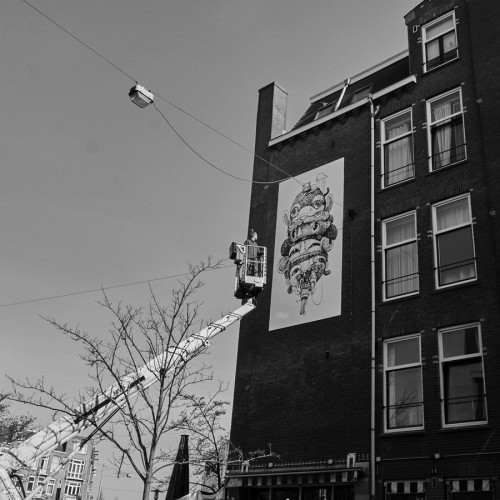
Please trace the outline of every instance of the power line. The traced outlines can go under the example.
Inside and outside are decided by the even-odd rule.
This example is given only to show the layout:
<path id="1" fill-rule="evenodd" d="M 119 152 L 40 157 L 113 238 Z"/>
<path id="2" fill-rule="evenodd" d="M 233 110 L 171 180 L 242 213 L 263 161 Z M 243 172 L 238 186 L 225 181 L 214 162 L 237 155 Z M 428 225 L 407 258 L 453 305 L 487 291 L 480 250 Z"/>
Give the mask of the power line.
<path id="1" fill-rule="evenodd" d="M 202 155 L 189 144 L 185 138 L 181 135 L 167 118 L 163 112 L 159 109 L 153 101 L 153 106 L 163 118 L 164 120 L 179 139 L 183 142 L 186 147 L 190 150 L 199 158 L 204 162 L 213 168 L 230 177 L 239 180 L 249 182 L 255 184 L 269 184 L 280 183 L 285 179 L 276 180 L 272 181 L 256 181 L 249 179 L 238 177 L 224 170 L 217 166 Z M 302 184 L 298 180 L 294 178 L 301 186 Z"/>
<path id="2" fill-rule="evenodd" d="M 47 15 L 36 7 L 30 3 L 26 0 L 22 0 L 24 3 L 33 9 L 49 21 L 55 25 L 67 34 L 91 51 L 96 55 L 112 66 L 126 76 L 132 80 L 134 80 L 134 78 L 112 62 L 83 41 Z"/>
<path id="3" fill-rule="evenodd" d="M 255 153 L 242 145 L 182 108 L 158 94 L 154 92 L 156 96 L 170 105 L 209 129 L 255 157 L 263 161 L 272 167 L 285 174 L 289 178 L 294 179 L 298 184 L 302 185 L 295 177 Z M 106 62 L 119 71 L 128 78 L 137 83 L 137 79 L 134 78 L 125 71 L 111 61 L 61 25 L 42 11 L 26 0 L 21 0 L 26 4 L 56 26 L 92 52 Z M 284 179 L 266 182 L 242 178 L 230 174 L 210 162 L 195 150 L 176 130 L 161 111 L 154 105 L 156 110 L 162 115 L 168 125 L 187 147 L 203 161 L 220 172 L 235 179 L 256 184 L 269 184 L 282 182 Z"/>
<path id="4" fill-rule="evenodd" d="M 101 292 L 107 290 L 133 286 L 164 280 L 188 276 L 190 273 L 181 273 L 162 277 L 116 285 L 113 285 L 96 289 L 87 290 L 74 292 L 52 296 L 39 298 L 4 304 L 0 304 L 0 308 L 4 308 L 14 306 L 38 302 L 58 299 L 68 297 L 92 293 Z M 215 269 L 204 269 L 208 271 L 224 269 L 232 266 L 229 265 L 225 266 L 221 266 Z"/>

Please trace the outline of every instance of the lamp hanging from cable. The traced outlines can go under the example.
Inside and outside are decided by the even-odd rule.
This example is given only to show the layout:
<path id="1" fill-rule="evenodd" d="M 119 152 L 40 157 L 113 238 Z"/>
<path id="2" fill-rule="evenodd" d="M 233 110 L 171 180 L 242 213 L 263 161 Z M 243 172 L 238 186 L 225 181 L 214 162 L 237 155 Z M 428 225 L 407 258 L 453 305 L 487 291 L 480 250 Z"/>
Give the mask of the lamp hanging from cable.
<path id="1" fill-rule="evenodd" d="M 129 92 L 129 96 L 131 101 L 138 106 L 142 108 L 146 107 L 153 102 L 154 96 L 152 92 L 140 84 L 137 84 L 131 88 Z"/>

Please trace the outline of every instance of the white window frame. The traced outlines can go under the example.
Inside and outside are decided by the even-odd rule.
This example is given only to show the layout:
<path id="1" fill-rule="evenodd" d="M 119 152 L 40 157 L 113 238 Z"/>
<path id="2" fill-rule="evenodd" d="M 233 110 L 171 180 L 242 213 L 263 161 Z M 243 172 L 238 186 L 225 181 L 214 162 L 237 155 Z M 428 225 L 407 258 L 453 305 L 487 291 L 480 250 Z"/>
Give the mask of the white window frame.
<path id="1" fill-rule="evenodd" d="M 474 222 L 471 206 L 470 195 L 466 194 L 445 200 L 435 204 L 432 207 L 433 239 L 434 265 L 435 283 L 436 289 L 443 289 L 477 280 L 477 268 L 475 246 L 473 226 Z M 439 240 L 441 236 L 470 226 L 472 248 L 473 252 L 472 260 L 474 265 L 473 270 L 473 276 L 448 283 L 440 284 L 440 274 L 441 268 L 440 263 Z M 467 200 L 469 220 L 466 222 L 438 230 L 437 217 L 437 212 L 439 208 L 449 204 L 463 199 Z"/>
<path id="2" fill-rule="evenodd" d="M 415 334 L 397 338 L 387 339 L 384 342 L 383 360 L 384 374 L 383 390 L 384 404 L 384 427 L 386 433 L 412 431 L 424 428 L 424 412 L 423 389 L 422 357 L 421 350 L 421 334 Z M 414 406 L 421 408 L 421 424 L 405 426 L 397 426 L 391 427 L 389 423 L 390 418 L 389 411 L 388 376 L 392 373 L 411 369 L 420 369 L 420 390 L 422 398 L 421 407 L 417 402 Z M 418 349 L 419 361 L 400 365 L 389 365 L 388 347 L 393 344 L 404 341 L 418 339 Z"/>
<path id="3" fill-rule="evenodd" d="M 35 498 L 41 498 L 43 495 L 43 485 L 46 478 L 47 477 L 42 476 L 38 476 L 37 478 L 37 482 L 36 487 L 42 486 L 42 488 L 35 496 Z"/>
<path id="4" fill-rule="evenodd" d="M 74 442 L 73 443 L 73 451 L 77 451 L 78 454 L 87 454 L 88 448 L 88 444 L 84 444 L 80 450 L 78 452 L 77 450 L 79 449 L 80 445 L 80 441 L 76 441 Z"/>
<path id="5" fill-rule="evenodd" d="M 382 221 L 382 256 L 383 290 L 383 301 L 389 301 L 417 294 L 419 293 L 419 273 L 418 250 L 417 218 L 416 210 L 414 210 Z M 416 249 L 415 257 L 416 261 L 416 271 L 417 289 L 409 292 L 391 296 L 389 298 L 387 291 L 387 252 L 392 249 L 407 245 L 415 243 Z M 414 236 L 389 245 L 387 242 L 387 225 L 393 222 L 413 215 L 414 223 Z"/>
<path id="6" fill-rule="evenodd" d="M 80 495 L 82 483 L 77 481 L 70 480 L 66 480 L 65 483 L 64 494 L 71 497 L 75 497 L 79 495 Z"/>
<path id="7" fill-rule="evenodd" d="M 46 493 L 48 496 L 52 496 L 54 492 L 55 488 L 55 479 L 52 478 L 48 480 L 46 488 Z"/>
<path id="8" fill-rule="evenodd" d="M 458 58 L 458 44 L 457 25 L 455 11 L 453 10 L 436 19 L 422 27 L 422 44 L 424 67 L 424 73 L 430 71 Z M 448 59 L 445 58 L 445 52 L 441 52 L 442 44 L 440 44 L 440 57 L 442 60 L 437 64 L 428 67 L 427 50 L 427 46 L 431 43 L 453 32 L 455 35 L 455 56 Z M 428 30 L 448 17 L 451 17 L 453 22 L 453 27 L 441 32 L 437 35 L 432 37 L 428 37 Z"/>
<path id="9" fill-rule="evenodd" d="M 27 482 L 26 488 L 26 492 L 31 492 L 35 489 L 36 477 L 34 476 L 29 476 Z"/>
<path id="10" fill-rule="evenodd" d="M 467 153 L 465 129 L 465 122 L 462 89 L 459 87 L 427 100 L 426 105 L 427 127 L 428 146 L 429 156 L 429 171 L 431 172 L 443 169 L 465 160 L 467 157 Z M 434 152 L 433 141 L 433 130 L 439 127 L 453 122 L 453 121 L 461 120 L 461 124 L 463 139 L 463 144 L 459 145 L 455 145 L 455 148 L 463 147 L 463 156 L 446 164 L 438 167 L 434 167 L 434 157 L 440 154 L 444 154 L 452 149 L 447 150 L 445 149 L 440 153 Z M 444 118 L 433 120 L 432 117 L 432 107 L 434 102 L 457 93 L 459 94 L 460 108 L 459 112 L 452 112 Z"/>
<path id="11" fill-rule="evenodd" d="M 415 178 L 414 140 L 413 142 L 413 108 L 409 108 L 387 117 L 381 120 L 381 150 L 382 180 L 382 188 L 385 188 L 396 185 Z M 389 171 L 386 170 L 386 149 L 391 145 L 408 137 L 411 142 L 411 152 L 412 162 L 395 170 Z M 397 118 L 402 116 L 409 113 L 410 123 L 410 131 L 389 139 L 386 138 L 386 124 L 396 118 Z M 390 174 L 393 174 L 399 170 L 403 170 L 406 167 L 411 173 L 409 176 L 401 180 L 393 182 L 388 182 Z"/>
<path id="12" fill-rule="evenodd" d="M 43 455 L 39 460 L 39 467 L 40 473 L 45 473 L 47 469 L 49 460 L 49 455 Z"/>
<path id="13" fill-rule="evenodd" d="M 85 467 L 85 461 L 81 460 L 71 459 L 68 465 L 67 474 L 67 479 L 78 479 L 82 481 Z"/>
<path id="14" fill-rule="evenodd" d="M 443 428 L 485 425 L 488 421 L 486 386 L 483 353 L 481 329 L 479 323 L 471 323 L 463 325 L 440 329 L 438 332 L 439 352 L 440 384 L 441 413 L 442 419 L 442 424 Z M 484 408 L 485 420 L 473 420 L 462 422 L 446 422 L 446 406 L 447 402 L 445 399 L 445 374 L 444 365 L 467 359 L 480 361 L 482 369 Z M 478 338 L 478 352 L 469 354 L 465 354 L 444 358 L 443 339 L 443 335 L 452 332 L 467 329 L 470 328 L 477 328 Z"/>
<path id="15" fill-rule="evenodd" d="M 54 472 L 55 469 L 60 466 L 61 461 L 61 457 L 58 455 L 52 455 L 49 471 L 50 471 L 50 473 Z"/>

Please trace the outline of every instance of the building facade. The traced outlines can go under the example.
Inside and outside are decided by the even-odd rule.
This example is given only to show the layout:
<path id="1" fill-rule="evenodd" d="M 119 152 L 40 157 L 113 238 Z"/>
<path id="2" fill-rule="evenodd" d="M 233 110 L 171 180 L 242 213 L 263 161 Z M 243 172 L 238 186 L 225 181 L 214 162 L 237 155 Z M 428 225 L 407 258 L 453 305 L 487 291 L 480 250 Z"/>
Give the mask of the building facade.
<path id="1" fill-rule="evenodd" d="M 500 99 L 500 3 L 496 0 L 425 0 L 405 16 L 409 45 L 403 52 L 315 96 L 300 121 L 285 133 L 287 92 L 274 83 L 259 90 L 254 171 L 249 223 L 268 250 L 268 286 L 260 296 L 257 310 L 241 322 L 230 441 L 250 457 L 253 450 L 272 450 L 266 460 L 247 460 L 227 472 L 227 497 L 232 500 L 353 500 L 373 498 L 392 500 L 474 500 L 500 498 L 500 317 L 500 205 Z"/>
<path id="2" fill-rule="evenodd" d="M 41 457 L 38 461 L 36 469 L 23 471 L 22 480 L 24 491 L 28 494 L 32 493 L 38 485 L 43 485 L 42 490 L 34 497 L 49 500 L 88 500 L 92 497 L 91 490 L 95 473 L 96 452 L 90 440 L 80 448 L 80 444 L 83 439 L 83 436 L 77 436 L 45 456 Z"/>

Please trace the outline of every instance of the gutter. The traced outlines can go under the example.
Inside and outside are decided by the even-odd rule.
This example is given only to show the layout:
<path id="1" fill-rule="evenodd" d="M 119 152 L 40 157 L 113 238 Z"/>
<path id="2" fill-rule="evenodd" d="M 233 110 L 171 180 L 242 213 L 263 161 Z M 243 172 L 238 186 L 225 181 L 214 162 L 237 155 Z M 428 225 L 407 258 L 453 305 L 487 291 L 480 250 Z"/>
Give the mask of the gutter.
<path id="1" fill-rule="evenodd" d="M 371 152 L 370 179 L 371 186 L 370 191 L 370 229 L 371 271 L 371 393 L 370 416 L 370 498 L 374 500 L 376 496 L 376 486 L 375 463 L 376 459 L 375 440 L 375 401 L 376 379 L 376 315 L 375 304 L 376 306 L 375 293 L 376 289 L 375 282 L 375 118 L 379 111 L 379 105 L 375 108 L 372 94 L 366 98 L 370 105 L 370 148 Z"/>

